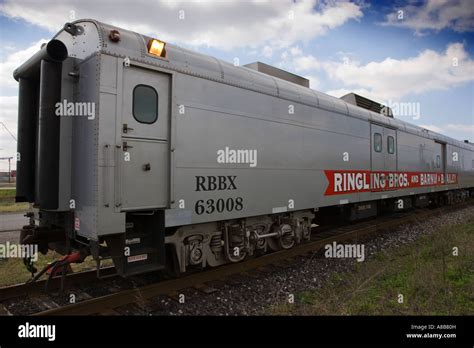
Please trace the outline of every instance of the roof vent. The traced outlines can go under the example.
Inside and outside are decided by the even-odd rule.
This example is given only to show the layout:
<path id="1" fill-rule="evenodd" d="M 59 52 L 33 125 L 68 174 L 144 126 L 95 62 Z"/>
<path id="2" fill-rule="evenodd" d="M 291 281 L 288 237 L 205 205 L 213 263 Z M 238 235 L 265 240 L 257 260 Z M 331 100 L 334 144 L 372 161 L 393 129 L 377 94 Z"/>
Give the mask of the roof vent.
<path id="1" fill-rule="evenodd" d="M 301 86 L 309 88 L 309 80 L 300 76 L 294 74 L 275 67 L 261 62 L 254 62 L 243 66 L 268 75 L 285 80 L 289 82 L 294 83 Z"/>
<path id="2" fill-rule="evenodd" d="M 393 114 L 391 108 L 361 96 L 354 93 L 350 93 L 345 95 L 339 98 L 350 104 L 355 105 L 380 114 L 393 118 Z"/>

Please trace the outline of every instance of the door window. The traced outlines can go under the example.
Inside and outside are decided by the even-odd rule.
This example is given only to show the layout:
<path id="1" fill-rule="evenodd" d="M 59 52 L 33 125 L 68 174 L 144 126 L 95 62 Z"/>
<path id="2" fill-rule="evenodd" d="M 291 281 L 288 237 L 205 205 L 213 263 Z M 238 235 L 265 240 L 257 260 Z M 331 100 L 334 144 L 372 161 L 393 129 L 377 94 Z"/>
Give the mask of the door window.
<path id="1" fill-rule="evenodd" d="M 374 133 L 374 151 L 377 152 L 381 152 L 382 150 L 382 135 L 379 133 Z"/>
<path id="2" fill-rule="evenodd" d="M 395 152 L 395 144 L 394 137 L 392 136 L 388 136 L 387 139 L 387 149 L 389 154 L 394 154 Z"/>
<path id="3" fill-rule="evenodd" d="M 150 124 L 154 123 L 158 118 L 158 95 L 156 91 L 153 87 L 145 85 L 136 85 L 133 91 L 133 115 L 136 120 L 141 123 Z"/>

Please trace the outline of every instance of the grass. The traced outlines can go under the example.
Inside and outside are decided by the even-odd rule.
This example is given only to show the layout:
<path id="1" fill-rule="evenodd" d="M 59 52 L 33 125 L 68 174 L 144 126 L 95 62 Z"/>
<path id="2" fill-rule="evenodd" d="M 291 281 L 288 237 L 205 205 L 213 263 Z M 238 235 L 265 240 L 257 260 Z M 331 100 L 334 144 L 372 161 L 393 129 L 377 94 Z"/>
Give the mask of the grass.
<path id="1" fill-rule="evenodd" d="M 29 207 L 29 203 L 15 203 L 15 199 L 16 189 L 12 188 L 13 189 L 0 189 L 0 213 L 26 212 Z"/>
<path id="2" fill-rule="evenodd" d="M 15 198 L 16 191 L 17 190 L 13 188 L 11 189 L 0 189 L 0 199 L 9 198 Z"/>
<path id="3" fill-rule="evenodd" d="M 413 243 L 385 252 L 381 252 L 365 262 L 356 264 L 353 272 L 344 274 L 333 273 L 328 281 L 320 289 L 297 294 L 295 303 L 276 306 L 269 309 L 269 314 L 284 315 L 474 315 L 474 216 L 461 224 L 441 228 L 432 235 L 423 237 Z M 453 255 L 453 247 L 458 247 L 458 256 Z M 403 302 L 399 304 L 399 295 L 403 295 Z"/>
<path id="4" fill-rule="evenodd" d="M 0 259 L 0 287 L 26 282 L 32 276 L 26 269 L 23 263 L 22 259 L 14 258 L 8 259 Z M 55 252 L 51 251 L 45 255 L 39 254 L 37 263 L 35 261 L 35 266 L 39 271 L 49 263 L 62 257 L 61 255 Z M 92 257 L 88 257 L 82 264 L 73 264 L 72 268 L 74 272 L 92 269 L 95 269 L 96 265 Z"/>
<path id="5" fill-rule="evenodd" d="M 4 202 L 0 201 L 0 213 L 16 213 L 25 212 L 29 209 L 29 205 L 30 204 L 26 203 Z"/>
<path id="6" fill-rule="evenodd" d="M 26 269 L 21 259 L 11 258 L 13 259 L 0 259 L 0 286 L 4 286 L 21 283 L 27 281 L 31 276 Z M 14 202 L 16 191 L 13 187 L 13 189 L 0 189 L 0 213 L 19 212 L 28 211 L 29 203 L 16 203 Z M 35 264 L 35 266 L 39 271 L 47 264 L 61 257 L 61 255 L 51 251 L 45 255 L 39 254 L 38 256 L 38 260 Z M 73 271 L 79 271 L 96 268 L 95 261 L 89 256 L 82 264 L 72 264 Z M 111 265 L 106 261 L 104 265 Z"/>

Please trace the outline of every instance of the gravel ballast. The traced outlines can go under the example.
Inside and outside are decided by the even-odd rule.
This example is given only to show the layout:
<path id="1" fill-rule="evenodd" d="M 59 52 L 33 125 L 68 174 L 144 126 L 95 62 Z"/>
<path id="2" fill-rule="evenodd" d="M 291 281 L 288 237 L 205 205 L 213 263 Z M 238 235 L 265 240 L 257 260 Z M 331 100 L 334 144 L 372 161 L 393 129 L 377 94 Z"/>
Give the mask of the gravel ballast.
<path id="1" fill-rule="evenodd" d="M 226 316 L 267 314 L 270 306 L 287 303 L 291 295 L 319 288 L 325 283 L 333 272 L 342 273 L 351 271 L 357 262 L 355 258 L 325 258 L 323 252 L 297 257 L 280 266 L 269 266 L 262 271 L 249 274 L 239 275 L 234 278 L 208 284 L 211 290 L 207 293 L 201 290 L 193 289 L 187 289 L 181 292 L 184 297 L 184 304 L 178 301 L 180 293 L 175 300 L 168 297 L 158 297 L 151 300 L 135 314 L 162 315 L 219 315 Z M 435 233 L 441 226 L 459 224 L 474 216 L 474 207 L 470 206 L 463 209 L 432 217 L 426 220 L 404 225 L 389 231 L 385 231 L 376 237 L 364 242 L 366 259 L 372 258 L 374 254 L 414 242 L 421 237 Z"/>

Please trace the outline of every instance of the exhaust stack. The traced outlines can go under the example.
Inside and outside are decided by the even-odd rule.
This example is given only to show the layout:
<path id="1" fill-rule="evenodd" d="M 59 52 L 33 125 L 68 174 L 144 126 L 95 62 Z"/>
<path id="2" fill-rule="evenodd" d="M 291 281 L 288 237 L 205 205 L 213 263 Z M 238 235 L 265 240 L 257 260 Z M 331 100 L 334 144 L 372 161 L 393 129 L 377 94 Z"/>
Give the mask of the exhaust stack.
<path id="1" fill-rule="evenodd" d="M 19 81 L 19 96 L 17 149 L 19 156 L 17 160 L 17 181 L 16 202 L 32 202 L 39 203 L 43 209 L 56 209 L 58 204 L 57 195 L 58 190 L 59 154 L 59 119 L 54 112 L 54 105 L 59 101 L 61 94 L 61 83 L 62 63 L 68 56 L 67 49 L 63 42 L 54 39 L 41 47 L 39 51 L 13 73 L 15 80 Z"/>

